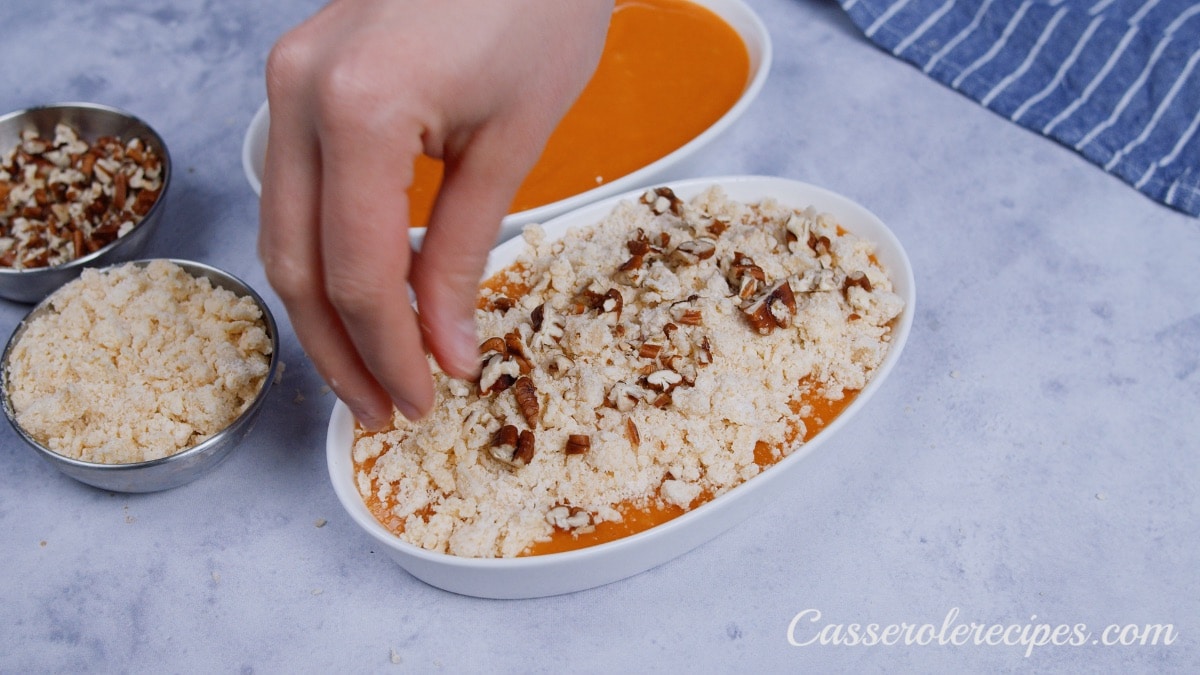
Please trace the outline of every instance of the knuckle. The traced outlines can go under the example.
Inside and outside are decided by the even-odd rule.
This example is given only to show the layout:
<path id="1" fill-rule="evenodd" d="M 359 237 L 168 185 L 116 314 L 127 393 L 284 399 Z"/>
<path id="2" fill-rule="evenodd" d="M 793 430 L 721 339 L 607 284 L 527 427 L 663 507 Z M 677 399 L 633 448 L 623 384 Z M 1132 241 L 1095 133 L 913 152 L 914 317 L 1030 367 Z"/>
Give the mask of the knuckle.
<path id="1" fill-rule="evenodd" d="M 264 271 L 269 284 L 287 305 L 311 295 L 311 272 L 304 267 L 287 258 L 272 256 L 268 258 L 264 257 Z"/>
<path id="2" fill-rule="evenodd" d="M 300 87 L 301 80 L 310 69 L 310 64 L 313 63 L 312 50 L 307 42 L 291 32 L 275 43 L 268 54 L 265 71 L 268 96 L 284 94 Z"/>
<path id="3" fill-rule="evenodd" d="M 340 315 L 350 320 L 361 317 L 369 317 L 377 313 L 382 304 L 386 300 L 374 285 L 364 280 L 341 275 L 327 275 L 324 286 L 325 295 Z"/>
<path id="4" fill-rule="evenodd" d="M 313 84 L 321 114 L 326 119 L 347 124 L 362 123 L 368 110 L 362 105 L 377 95 L 378 84 L 372 76 L 378 69 L 351 49 L 324 65 L 315 75 Z"/>

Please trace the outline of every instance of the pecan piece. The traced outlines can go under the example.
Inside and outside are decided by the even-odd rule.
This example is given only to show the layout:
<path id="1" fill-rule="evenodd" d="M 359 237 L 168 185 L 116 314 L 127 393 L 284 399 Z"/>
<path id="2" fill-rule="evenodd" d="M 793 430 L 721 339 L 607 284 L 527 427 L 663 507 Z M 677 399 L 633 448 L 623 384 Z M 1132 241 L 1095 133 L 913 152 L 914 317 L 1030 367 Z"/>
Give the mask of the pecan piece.
<path id="1" fill-rule="evenodd" d="M 616 322 L 619 322 L 624 303 L 623 297 L 619 290 L 615 288 L 610 288 L 600 300 L 599 308 L 603 314 L 610 314 L 614 317 Z"/>
<path id="2" fill-rule="evenodd" d="M 670 309 L 671 317 L 680 324 L 689 325 L 700 325 L 703 321 L 703 315 L 701 309 L 694 304 L 699 299 L 699 295 L 692 295 L 684 300 L 673 303 Z"/>
<path id="3" fill-rule="evenodd" d="M 490 358 L 482 369 L 479 382 L 479 390 L 481 396 L 502 392 L 511 386 L 520 373 L 520 368 L 518 363 L 499 354 L 496 354 Z"/>
<path id="4" fill-rule="evenodd" d="M 632 256 L 644 256 L 651 251 L 651 246 L 650 242 L 643 229 L 639 228 L 636 231 L 635 238 L 627 241 L 626 244 L 628 250 Z"/>
<path id="5" fill-rule="evenodd" d="M 540 410 L 536 389 L 531 379 L 527 376 L 520 376 L 514 383 L 512 387 L 518 407 L 530 427 L 536 427 Z"/>
<path id="6" fill-rule="evenodd" d="M 651 211 L 657 215 L 661 215 L 669 210 L 674 215 L 682 217 L 683 207 L 683 202 L 669 187 L 660 187 L 646 191 L 640 200 L 649 207 Z"/>
<path id="7" fill-rule="evenodd" d="M 532 328 L 535 333 L 540 332 L 544 321 L 545 304 L 543 303 L 533 309 L 530 315 L 530 320 Z"/>
<path id="8" fill-rule="evenodd" d="M 527 465 L 533 458 L 535 451 L 535 437 L 532 431 L 528 430 L 522 430 L 519 435 L 513 457 L 513 461 L 519 465 Z"/>
<path id="9" fill-rule="evenodd" d="M 661 369 L 649 374 L 646 378 L 647 384 L 663 391 L 668 391 L 683 380 L 682 374 L 670 369 Z"/>
<path id="10" fill-rule="evenodd" d="M 643 343 L 639 349 L 639 356 L 643 358 L 655 359 L 663 349 L 663 346 L 655 343 Z"/>
<path id="11" fill-rule="evenodd" d="M 755 264 L 749 256 L 736 251 L 730 264 L 727 279 L 733 288 L 737 289 L 738 296 L 743 300 L 748 300 L 756 294 L 760 286 L 765 283 L 765 274 L 761 267 Z"/>
<path id="12" fill-rule="evenodd" d="M 513 331 L 506 334 L 503 339 L 509 357 L 517 362 L 521 374 L 528 374 L 532 369 L 532 365 L 529 360 L 522 342 L 520 333 L 517 331 Z"/>
<path id="13" fill-rule="evenodd" d="M 716 242 L 707 238 L 701 238 L 681 242 L 673 252 L 672 257 L 676 262 L 686 265 L 693 265 L 710 258 L 716 253 Z"/>
<path id="14" fill-rule="evenodd" d="M 513 464 L 519 438 L 520 435 L 516 427 L 512 425 L 503 425 L 493 436 L 489 453 L 495 458 L 507 464 Z"/>
<path id="15" fill-rule="evenodd" d="M 646 396 L 647 392 L 635 385 L 630 384 L 626 382 L 617 382 L 609 392 L 608 398 L 619 412 L 629 412 Z"/>
<path id="16" fill-rule="evenodd" d="M 714 237 L 719 237 L 729 228 L 730 224 L 729 222 L 715 218 L 713 218 L 711 223 L 706 228 L 707 233 Z"/>
<path id="17" fill-rule="evenodd" d="M 812 219 L 809 213 L 793 212 L 788 218 L 784 226 L 786 242 L 790 244 L 798 241 L 808 243 L 812 224 Z"/>
<path id="18" fill-rule="evenodd" d="M 694 308 L 688 308 L 681 310 L 675 318 L 680 323 L 686 325 L 699 325 L 703 323 L 703 316 L 701 310 Z"/>
<path id="19" fill-rule="evenodd" d="M 854 275 L 846 277 L 843 283 L 843 291 L 848 293 L 849 287 L 856 286 L 869 293 L 873 290 L 872 284 L 866 275 L 861 272 L 856 272 Z"/>
<path id="20" fill-rule="evenodd" d="M 791 323 L 791 317 L 795 314 L 797 307 L 790 285 L 785 279 L 768 292 L 743 309 L 748 321 L 757 332 L 764 335 L 771 333 L 775 328 L 787 328 Z"/>
<path id="21" fill-rule="evenodd" d="M 516 467 L 525 466 L 532 460 L 535 450 L 535 439 L 533 433 L 528 430 L 518 431 L 514 425 L 504 425 L 494 434 L 489 452 L 494 458 L 506 464 Z"/>
<path id="22" fill-rule="evenodd" d="M 505 340 L 499 337 L 493 337 L 484 341 L 479 348 L 479 353 L 485 356 L 493 352 L 503 356 L 507 356 L 508 350 Z"/>
<path id="23" fill-rule="evenodd" d="M 565 447 L 565 453 L 568 455 L 576 455 L 583 454 L 589 451 L 591 446 L 590 436 L 582 434 L 572 434 L 568 436 Z"/>
<path id="24" fill-rule="evenodd" d="M 819 236 L 814 233 L 810 233 L 807 242 L 808 247 L 814 251 L 819 256 L 830 253 L 832 245 L 831 240 L 826 236 Z"/>
<path id="25" fill-rule="evenodd" d="M 697 363 L 700 365 L 710 365 L 713 361 L 713 354 L 710 340 L 708 336 L 703 336 L 700 346 L 700 351 L 696 358 Z"/>

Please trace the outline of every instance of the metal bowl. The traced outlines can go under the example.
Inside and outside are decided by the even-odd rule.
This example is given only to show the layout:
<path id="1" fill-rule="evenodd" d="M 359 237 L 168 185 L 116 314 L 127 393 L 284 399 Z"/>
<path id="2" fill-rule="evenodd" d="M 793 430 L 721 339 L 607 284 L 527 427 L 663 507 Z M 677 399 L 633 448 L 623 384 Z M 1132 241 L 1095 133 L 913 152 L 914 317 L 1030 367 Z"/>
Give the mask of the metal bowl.
<path id="1" fill-rule="evenodd" d="M 161 192 L 157 200 L 143 218 L 131 231 L 98 250 L 67 263 L 50 267 L 20 270 L 0 266 L 0 297 L 24 303 L 36 303 L 65 283 L 77 277 L 83 268 L 104 266 L 137 258 L 161 219 L 164 201 L 171 181 L 172 167 L 166 144 L 155 130 L 134 115 L 112 107 L 89 103 L 64 103 L 19 110 L 0 117 L 0 153 L 19 144 L 23 130 L 37 130 L 41 136 L 53 138 L 55 126 L 59 123 L 69 124 L 78 132 L 80 138 L 91 142 L 102 136 L 113 136 L 125 141 L 138 137 L 157 153 L 163 163 Z"/>
<path id="2" fill-rule="evenodd" d="M 118 492 L 155 492 L 183 485 L 210 471 L 230 455 L 243 437 L 250 431 L 273 382 L 278 368 L 279 350 L 278 330 L 273 315 L 265 302 L 251 287 L 236 277 L 214 267 L 186 260 L 168 259 L 196 278 L 206 278 L 216 287 L 224 288 L 241 297 L 250 297 L 261 311 L 272 347 L 268 370 L 262 387 L 252 403 L 227 427 L 199 444 L 167 457 L 138 463 L 108 464 L 78 460 L 56 453 L 35 440 L 18 424 L 10 397 L 9 364 L 12 351 L 34 319 L 50 311 L 53 297 L 48 297 L 29 312 L 11 335 L 0 361 L 0 405 L 13 428 L 37 453 L 65 474 L 81 482 L 103 489 Z M 131 262 L 143 266 L 149 263 L 148 259 Z"/>

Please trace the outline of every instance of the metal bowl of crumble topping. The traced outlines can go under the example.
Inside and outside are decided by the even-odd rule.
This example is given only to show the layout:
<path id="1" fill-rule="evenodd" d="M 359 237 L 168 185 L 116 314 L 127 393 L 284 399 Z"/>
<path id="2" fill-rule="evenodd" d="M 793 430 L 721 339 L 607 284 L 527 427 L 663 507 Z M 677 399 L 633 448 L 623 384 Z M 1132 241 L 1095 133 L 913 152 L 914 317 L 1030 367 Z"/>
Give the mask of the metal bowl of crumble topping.
<path id="1" fill-rule="evenodd" d="M 226 271 L 195 261 L 162 258 L 135 260 L 85 272 L 37 304 L 13 331 L 0 359 L 0 412 L 26 444 L 62 473 L 82 483 L 113 492 L 144 493 L 176 488 L 211 472 L 234 453 L 256 422 L 280 368 L 278 327 L 267 304 L 251 286 Z"/>
<path id="2" fill-rule="evenodd" d="M 0 116 L 0 297 L 27 304 L 36 303 L 89 267 L 101 267 L 138 258 L 161 218 L 172 171 L 168 150 L 161 136 L 145 122 L 125 111 L 94 103 L 62 103 L 28 108 Z"/>

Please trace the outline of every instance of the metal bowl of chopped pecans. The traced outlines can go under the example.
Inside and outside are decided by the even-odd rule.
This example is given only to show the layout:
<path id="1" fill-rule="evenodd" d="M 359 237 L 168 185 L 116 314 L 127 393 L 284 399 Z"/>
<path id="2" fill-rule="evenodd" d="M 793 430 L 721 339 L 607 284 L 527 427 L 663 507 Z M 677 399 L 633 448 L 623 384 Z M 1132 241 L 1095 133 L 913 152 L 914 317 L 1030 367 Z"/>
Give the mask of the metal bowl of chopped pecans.
<path id="1" fill-rule="evenodd" d="M 153 128 L 130 113 L 112 107 L 89 103 L 64 103 L 24 109 L 0 116 L 0 297 L 32 305 L 77 276 L 84 267 L 100 267 L 137 258 L 160 220 L 171 176 L 171 162 L 165 142 Z"/>

